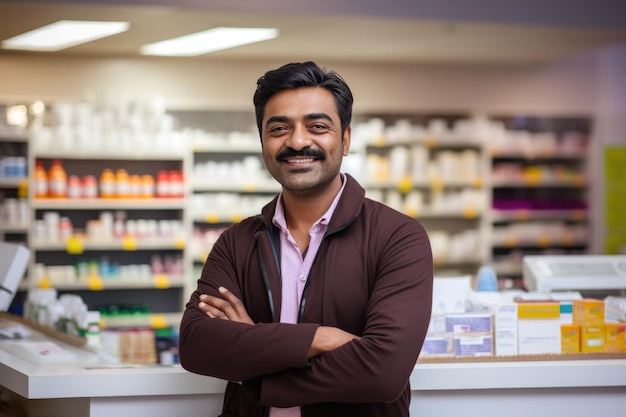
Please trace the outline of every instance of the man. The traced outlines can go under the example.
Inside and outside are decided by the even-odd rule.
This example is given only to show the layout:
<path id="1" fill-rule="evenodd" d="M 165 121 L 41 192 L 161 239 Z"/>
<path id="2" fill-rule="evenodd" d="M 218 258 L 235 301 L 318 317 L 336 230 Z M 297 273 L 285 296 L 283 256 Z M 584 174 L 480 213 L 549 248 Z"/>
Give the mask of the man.
<path id="1" fill-rule="evenodd" d="M 350 175 L 339 173 L 343 157 L 348 155 L 351 136 L 352 92 L 341 77 L 310 62 L 289 64 L 268 72 L 258 80 L 254 100 L 264 162 L 269 172 L 282 186 L 282 192 L 262 209 L 262 214 L 233 225 L 221 235 L 205 263 L 198 286 L 187 305 L 180 327 L 180 357 L 182 366 L 189 371 L 228 380 L 222 416 L 360 416 L 408 416 L 410 397 L 409 379 L 426 334 L 431 310 L 433 270 L 431 247 L 425 231 L 417 221 L 365 197 L 365 191 Z"/>

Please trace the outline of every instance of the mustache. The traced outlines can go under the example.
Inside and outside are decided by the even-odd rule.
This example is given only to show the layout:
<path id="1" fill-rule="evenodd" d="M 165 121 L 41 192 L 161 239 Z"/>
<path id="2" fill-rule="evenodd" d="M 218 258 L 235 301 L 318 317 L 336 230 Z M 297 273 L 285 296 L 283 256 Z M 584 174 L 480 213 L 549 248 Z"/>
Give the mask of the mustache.
<path id="1" fill-rule="evenodd" d="M 307 157 L 314 158 L 320 160 L 325 160 L 326 156 L 324 152 L 318 149 L 311 148 L 307 148 L 297 151 L 291 148 L 287 148 L 276 155 L 276 160 L 279 161 L 284 160 L 289 158 L 300 157 Z"/>

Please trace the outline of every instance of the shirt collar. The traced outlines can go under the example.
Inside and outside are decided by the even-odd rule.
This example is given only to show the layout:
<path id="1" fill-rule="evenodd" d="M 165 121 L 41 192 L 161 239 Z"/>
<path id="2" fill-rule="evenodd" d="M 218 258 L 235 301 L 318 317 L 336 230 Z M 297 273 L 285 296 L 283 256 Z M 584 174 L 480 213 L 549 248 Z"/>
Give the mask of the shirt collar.
<path id="1" fill-rule="evenodd" d="M 327 211 L 316 221 L 312 227 L 318 225 L 328 226 L 328 225 L 337 206 L 346 185 L 346 179 L 344 174 L 340 173 L 342 185 L 339 191 Z M 275 212 L 272 220 L 273 224 L 283 230 L 287 230 L 286 221 L 284 211 L 284 207 L 282 199 L 282 191 L 278 197 Z"/>

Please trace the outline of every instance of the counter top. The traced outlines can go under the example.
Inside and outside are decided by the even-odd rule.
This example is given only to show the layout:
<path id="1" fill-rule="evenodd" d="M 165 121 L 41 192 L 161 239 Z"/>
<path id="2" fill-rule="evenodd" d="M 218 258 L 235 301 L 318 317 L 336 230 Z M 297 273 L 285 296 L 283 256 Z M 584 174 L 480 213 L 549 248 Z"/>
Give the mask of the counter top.
<path id="1" fill-rule="evenodd" d="M 0 384 L 27 399 L 86 397 L 143 396 L 202 394 L 222 394 L 226 384 L 223 380 L 189 373 L 178 365 L 166 366 L 140 366 L 110 365 L 103 363 L 96 352 L 64 345 L 58 342 L 65 349 L 77 352 L 78 358 L 77 363 L 36 365 L 14 355 L 2 348 L 5 342 L 0 342 Z M 596 359 L 590 360 L 534 361 L 511 361 L 460 363 L 417 363 L 410 380 L 413 391 L 496 389 L 515 388 L 592 387 L 626 386 L 626 359 Z"/>

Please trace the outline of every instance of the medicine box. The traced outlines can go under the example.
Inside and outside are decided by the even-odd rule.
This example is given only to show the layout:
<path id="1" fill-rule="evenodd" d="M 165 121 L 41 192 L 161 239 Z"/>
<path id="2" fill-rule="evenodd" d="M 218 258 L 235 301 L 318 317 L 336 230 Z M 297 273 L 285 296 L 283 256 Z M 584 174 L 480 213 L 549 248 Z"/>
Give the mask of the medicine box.
<path id="1" fill-rule="evenodd" d="M 622 323 L 606 323 L 605 326 L 606 331 L 605 346 L 605 352 L 626 352 L 626 325 Z"/>
<path id="2" fill-rule="evenodd" d="M 492 333 L 492 319 L 491 314 L 450 314 L 446 316 L 445 323 L 445 332 L 456 334 L 461 333 Z"/>
<path id="3" fill-rule="evenodd" d="M 451 338 L 445 335 L 430 335 L 425 338 L 423 346 L 421 350 L 420 354 L 425 356 L 430 355 L 452 355 L 452 347 Z"/>
<path id="4" fill-rule="evenodd" d="M 518 354 L 557 354 L 561 353 L 561 334 L 560 311 L 560 303 L 556 302 L 525 302 L 523 303 L 518 303 Z"/>
<path id="5" fill-rule="evenodd" d="M 601 325 L 605 323 L 605 314 L 604 301 L 593 299 L 586 298 L 588 299 L 573 300 L 573 323 L 576 324 L 588 326 Z"/>
<path id="6" fill-rule="evenodd" d="M 491 306 L 491 310 L 493 314 L 494 338 L 494 352 L 496 356 L 514 356 L 518 354 L 518 305 L 515 303 L 504 303 Z"/>
<path id="7" fill-rule="evenodd" d="M 573 302 L 571 301 L 560 301 L 560 320 L 562 324 L 573 324 Z"/>
<path id="8" fill-rule="evenodd" d="M 600 325 L 592 325 L 594 326 L 585 325 L 581 326 L 581 352 L 587 353 L 594 352 L 605 352 L 606 340 L 606 328 L 604 324 Z"/>
<path id="9" fill-rule="evenodd" d="M 580 353 L 580 334 L 581 330 L 579 325 L 569 324 L 561 324 L 561 353 Z"/>
<path id="10" fill-rule="evenodd" d="M 493 354 L 492 349 L 492 335 L 474 335 L 467 334 L 463 335 L 454 335 L 454 356 L 489 356 Z"/>

